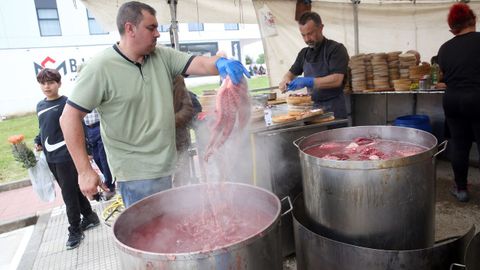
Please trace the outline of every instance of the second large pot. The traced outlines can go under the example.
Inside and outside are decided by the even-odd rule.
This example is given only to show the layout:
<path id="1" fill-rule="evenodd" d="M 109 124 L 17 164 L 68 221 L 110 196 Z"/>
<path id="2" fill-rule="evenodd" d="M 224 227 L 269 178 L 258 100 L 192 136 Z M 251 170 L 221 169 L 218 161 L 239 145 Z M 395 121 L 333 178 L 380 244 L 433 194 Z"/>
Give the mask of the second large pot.
<path id="1" fill-rule="evenodd" d="M 364 126 L 329 130 L 314 134 L 295 142 L 299 150 L 303 177 L 302 181 L 307 215 L 314 221 L 318 231 L 322 231 L 326 237 L 339 241 L 359 246 L 389 250 L 419 249 L 434 246 L 435 194 L 435 156 L 437 152 L 437 139 L 431 134 L 417 129 L 388 126 Z M 304 153 L 305 149 L 326 142 L 340 140 L 352 140 L 359 137 L 371 137 L 412 143 L 425 147 L 426 151 L 407 157 L 387 160 L 351 161 L 340 161 L 323 159 Z"/>

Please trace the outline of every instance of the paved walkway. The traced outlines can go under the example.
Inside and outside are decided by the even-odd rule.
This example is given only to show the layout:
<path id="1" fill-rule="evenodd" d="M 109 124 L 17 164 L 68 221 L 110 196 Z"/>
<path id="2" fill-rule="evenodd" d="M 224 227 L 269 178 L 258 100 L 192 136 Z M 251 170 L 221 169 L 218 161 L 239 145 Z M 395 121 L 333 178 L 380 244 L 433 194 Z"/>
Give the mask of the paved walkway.
<path id="1" fill-rule="evenodd" d="M 23 269 L 42 270 L 46 269 L 53 270 L 57 270 L 78 269 L 76 270 L 109 269 L 114 270 L 120 268 L 112 235 L 111 228 L 102 222 L 101 225 L 89 230 L 85 231 L 85 237 L 78 248 L 71 250 L 66 250 L 65 245 L 67 238 L 67 231 L 68 223 L 65 211 L 65 206 L 55 208 L 46 218 L 40 218 L 36 225 L 39 229 L 35 231 L 17 269 Z M 109 203 L 102 203 L 92 202 L 93 209 L 100 216 L 104 209 Z"/>
<path id="2" fill-rule="evenodd" d="M 29 186 L 4 192 L 0 192 L 0 224 L 12 222 L 38 215 L 50 211 L 54 208 L 63 204 L 61 193 L 59 186 L 55 183 L 56 189 L 56 197 L 54 201 L 50 203 L 47 203 L 40 200 L 33 190 L 32 186 Z"/>

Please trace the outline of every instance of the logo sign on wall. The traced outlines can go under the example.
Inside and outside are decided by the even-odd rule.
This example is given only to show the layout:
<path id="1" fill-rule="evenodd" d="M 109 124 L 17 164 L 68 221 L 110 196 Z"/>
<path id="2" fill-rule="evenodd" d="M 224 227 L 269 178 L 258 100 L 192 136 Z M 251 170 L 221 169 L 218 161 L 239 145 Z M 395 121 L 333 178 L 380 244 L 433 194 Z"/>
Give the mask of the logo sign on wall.
<path id="1" fill-rule="evenodd" d="M 67 78 L 71 81 L 75 80 L 76 74 L 78 70 L 80 64 L 84 63 L 84 57 L 79 60 L 72 58 L 66 59 L 62 61 L 49 56 L 47 56 L 39 63 L 33 61 L 35 74 L 36 76 L 42 69 L 46 68 L 50 68 L 58 70 L 62 76 L 62 77 Z"/>

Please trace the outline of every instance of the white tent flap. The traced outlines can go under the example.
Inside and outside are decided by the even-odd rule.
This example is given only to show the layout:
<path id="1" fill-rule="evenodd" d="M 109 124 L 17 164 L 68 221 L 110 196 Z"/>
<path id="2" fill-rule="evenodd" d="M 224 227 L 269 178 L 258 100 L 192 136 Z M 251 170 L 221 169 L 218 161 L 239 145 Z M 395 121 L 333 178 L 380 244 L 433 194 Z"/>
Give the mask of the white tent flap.
<path id="1" fill-rule="evenodd" d="M 257 23 L 253 5 L 251 0 L 178 0 L 177 9 L 177 20 L 182 23 L 195 23 L 193 22 L 208 23 Z M 113 31 L 117 29 L 115 20 L 118 9 L 127 0 L 119 0 L 115 1 L 109 0 L 81 0 L 88 10 L 92 12 L 95 17 L 106 30 Z M 157 19 L 160 24 L 170 24 L 171 20 L 169 4 L 167 0 L 140 0 L 153 7 L 157 12 Z"/>
<path id="2" fill-rule="evenodd" d="M 390 2 L 386 4 L 372 3 L 364 4 L 362 0 L 362 4 L 358 5 L 359 49 L 359 53 L 371 53 L 397 51 L 406 51 L 412 49 L 419 51 L 423 61 L 429 62 L 431 57 L 437 54 L 439 47 L 446 41 L 453 37 L 446 21 L 449 8 L 453 3 L 449 2 L 433 3 L 394 3 Z M 299 50 L 306 46 L 300 34 L 297 23 L 294 19 L 295 1 L 269 0 L 271 1 L 254 1 L 254 6 L 257 10 L 266 4 L 275 17 L 278 36 L 263 38 L 264 47 L 271 84 L 276 86 L 293 63 Z M 344 44 L 351 56 L 355 50 L 353 11 L 352 3 L 312 1 L 312 10 L 319 13 L 323 21 L 325 37 L 335 40 Z M 480 2 L 470 2 L 469 4 L 476 14 L 480 14 Z"/>

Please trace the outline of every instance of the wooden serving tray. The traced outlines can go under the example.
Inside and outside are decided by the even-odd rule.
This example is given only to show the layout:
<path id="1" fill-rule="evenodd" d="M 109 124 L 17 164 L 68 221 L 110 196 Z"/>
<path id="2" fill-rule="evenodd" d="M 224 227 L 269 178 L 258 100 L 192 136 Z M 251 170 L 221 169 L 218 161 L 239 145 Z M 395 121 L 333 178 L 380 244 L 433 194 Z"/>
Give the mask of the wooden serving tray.
<path id="1" fill-rule="evenodd" d="M 277 100 L 272 100 L 267 102 L 268 105 L 276 105 L 286 103 L 286 99 L 275 99 Z"/>

